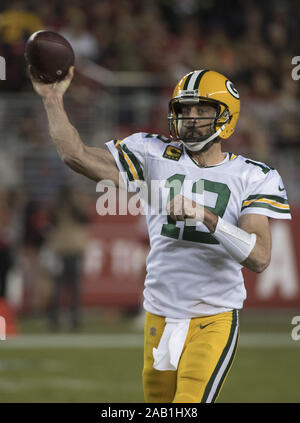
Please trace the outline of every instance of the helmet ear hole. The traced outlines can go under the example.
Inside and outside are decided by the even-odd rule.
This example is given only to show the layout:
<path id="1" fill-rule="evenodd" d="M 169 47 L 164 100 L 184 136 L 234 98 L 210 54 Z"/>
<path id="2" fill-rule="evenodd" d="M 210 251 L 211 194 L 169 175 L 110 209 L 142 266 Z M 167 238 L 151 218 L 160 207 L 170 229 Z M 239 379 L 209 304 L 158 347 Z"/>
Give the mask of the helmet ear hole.
<path id="1" fill-rule="evenodd" d="M 232 116 L 229 111 L 228 108 L 225 108 L 225 109 L 221 115 L 219 116 L 217 120 L 219 121 L 219 125 L 223 124 L 227 124 L 231 121 L 232 117 Z"/>

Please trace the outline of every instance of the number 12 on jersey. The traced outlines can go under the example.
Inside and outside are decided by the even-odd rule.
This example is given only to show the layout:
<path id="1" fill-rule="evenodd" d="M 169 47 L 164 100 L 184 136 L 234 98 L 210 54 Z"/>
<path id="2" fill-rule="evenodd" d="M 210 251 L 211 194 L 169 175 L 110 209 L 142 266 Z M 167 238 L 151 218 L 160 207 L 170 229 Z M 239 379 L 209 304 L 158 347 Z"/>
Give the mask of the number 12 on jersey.
<path id="1" fill-rule="evenodd" d="M 215 207 L 204 206 L 218 216 L 223 217 L 231 194 L 229 187 L 225 184 L 204 179 L 201 179 L 193 183 L 192 188 L 192 192 L 194 193 L 203 195 L 204 191 L 215 193 L 217 196 Z M 210 233 L 202 231 L 196 230 L 196 226 L 186 226 L 185 224 L 182 237 L 183 240 L 209 244 L 220 244 Z M 178 193 L 179 195 L 186 175 L 176 174 L 166 179 L 165 188 L 169 188 L 167 203 L 171 201 Z M 180 229 L 176 226 L 176 222 L 168 214 L 166 224 L 163 224 L 161 231 L 161 235 L 176 239 L 179 239 Z"/>

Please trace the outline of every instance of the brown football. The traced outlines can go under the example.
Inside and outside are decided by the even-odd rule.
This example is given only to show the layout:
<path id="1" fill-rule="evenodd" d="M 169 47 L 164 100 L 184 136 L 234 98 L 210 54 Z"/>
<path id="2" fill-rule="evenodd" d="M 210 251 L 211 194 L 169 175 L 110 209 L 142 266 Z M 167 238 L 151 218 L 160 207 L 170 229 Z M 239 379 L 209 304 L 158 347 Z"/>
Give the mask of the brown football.
<path id="1" fill-rule="evenodd" d="M 25 57 L 27 61 L 31 66 L 31 71 L 34 77 L 47 84 L 62 80 L 66 75 L 70 67 L 74 65 L 75 57 L 73 49 L 70 43 L 61 35 L 55 32 L 46 30 L 34 32 L 27 41 L 25 49 Z"/>

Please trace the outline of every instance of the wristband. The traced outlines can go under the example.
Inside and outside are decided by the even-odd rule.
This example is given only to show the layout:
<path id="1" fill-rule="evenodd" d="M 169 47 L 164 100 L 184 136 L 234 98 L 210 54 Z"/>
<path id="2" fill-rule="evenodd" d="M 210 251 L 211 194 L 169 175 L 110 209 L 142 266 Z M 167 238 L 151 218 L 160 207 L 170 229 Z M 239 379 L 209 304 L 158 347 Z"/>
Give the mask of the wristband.
<path id="1" fill-rule="evenodd" d="M 256 241 L 256 234 L 250 234 L 244 230 L 234 225 L 223 220 L 222 218 L 218 217 L 217 225 L 215 231 L 212 235 L 217 239 L 231 256 L 237 261 L 241 263 L 249 256 L 255 245 Z"/>

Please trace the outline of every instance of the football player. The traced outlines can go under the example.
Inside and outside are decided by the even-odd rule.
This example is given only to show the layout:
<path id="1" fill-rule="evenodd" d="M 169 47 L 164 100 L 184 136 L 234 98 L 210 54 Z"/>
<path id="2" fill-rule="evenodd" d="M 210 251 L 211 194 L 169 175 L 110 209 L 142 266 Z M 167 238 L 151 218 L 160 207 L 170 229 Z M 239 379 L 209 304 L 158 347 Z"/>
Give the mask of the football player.
<path id="1" fill-rule="evenodd" d="M 33 80 L 33 86 L 43 99 L 48 118 L 51 137 L 62 160 L 74 170 L 96 181 L 110 179 L 118 186 L 120 173 L 124 186 L 130 191 L 134 190 L 136 180 L 150 185 L 152 181 L 160 181 L 163 207 L 160 213 L 148 213 L 147 220 L 151 248 L 147 260 L 147 273 L 144 292 L 144 307 L 146 311 L 143 380 L 145 400 L 149 402 L 215 402 L 234 359 L 239 335 L 238 311 L 242 308 L 246 293 L 241 268 L 245 267 L 260 273 L 269 265 L 271 251 L 270 218 L 291 219 L 284 183 L 277 171 L 267 165 L 223 150 L 223 142 L 234 132 L 240 112 L 239 94 L 233 83 L 222 74 L 209 70 L 196 70 L 184 76 L 177 84 L 169 104 L 170 138 L 148 133 L 135 133 L 122 140 L 113 140 L 107 143 L 108 150 L 85 146 L 77 131 L 69 121 L 63 105 L 63 95 L 71 81 L 74 72 L 72 67 L 65 81 L 51 85 L 45 85 Z"/>

